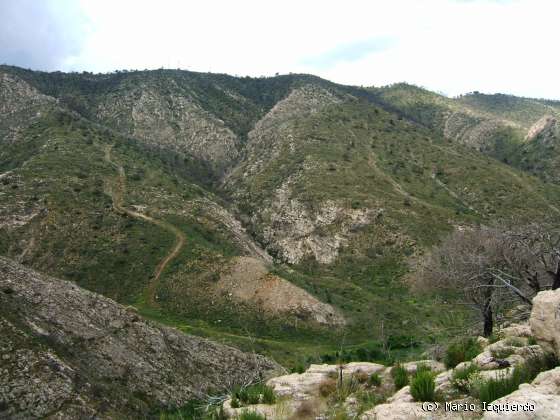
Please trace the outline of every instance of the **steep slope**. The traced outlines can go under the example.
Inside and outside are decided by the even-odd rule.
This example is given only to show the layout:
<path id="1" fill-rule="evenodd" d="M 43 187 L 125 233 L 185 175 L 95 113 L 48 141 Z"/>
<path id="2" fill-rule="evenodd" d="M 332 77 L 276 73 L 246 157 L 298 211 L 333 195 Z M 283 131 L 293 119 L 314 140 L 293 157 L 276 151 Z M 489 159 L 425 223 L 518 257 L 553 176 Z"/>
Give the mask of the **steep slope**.
<path id="1" fill-rule="evenodd" d="M 521 169 L 527 170 L 547 181 L 555 179 L 553 165 L 537 164 L 533 159 L 555 160 L 558 154 L 552 150 L 541 150 L 542 146 L 528 145 L 526 140 L 535 136 L 532 132 L 541 130 L 540 124 L 548 118 L 560 118 L 560 102 L 548 100 L 524 98 L 501 94 L 487 95 L 476 92 L 453 98 L 448 98 L 408 84 L 396 84 L 387 87 L 370 89 L 376 100 L 393 110 L 426 126 L 437 130 L 446 138 L 474 148 L 490 156 Z"/>
<path id="2" fill-rule="evenodd" d="M 235 384 L 246 383 L 261 377 L 276 366 L 273 362 L 254 354 L 245 354 L 237 350 L 145 321 L 132 310 L 121 306 L 109 299 L 82 289 L 71 283 L 44 276 L 0 256 L 0 344 L 3 356 L 0 360 L 0 418 L 28 418 L 32 417 L 81 418 L 89 417 L 110 418 L 125 417 L 144 418 L 160 409 L 183 405 L 189 400 L 202 397 L 211 390 L 215 392 L 230 389 Z"/>
<path id="3" fill-rule="evenodd" d="M 517 165 L 549 182 L 560 184 L 560 124 L 558 118 L 550 116 L 545 116 L 534 125 L 529 131 L 526 140 L 522 146 L 517 152 L 515 157 Z"/>
<path id="4" fill-rule="evenodd" d="M 227 330 L 243 336 L 250 334 L 290 336 L 294 329 L 313 332 L 324 327 L 344 323 L 343 318 L 335 308 L 295 286 L 291 287 L 281 275 L 256 276 L 253 283 L 261 286 L 260 298 L 243 298 L 231 291 L 235 285 L 219 281 L 242 256 L 254 258 L 267 274 L 271 270 L 272 258 L 255 243 L 240 223 L 219 198 L 174 171 L 175 166 L 166 165 L 155 155 L 138 146 L 136 142 L 82 118 L 76 114 L 55 106 L 19 127 L 21 138 L 0 161 L 0 168 L 10 169 L 0 175 L 0 252 L 25 264 L 62 278 L 75 281 L 81 286 L 127 304 L 134 305 L 146 314 L 182 326 L 197 325 L 199 333 Z M 290 294 L 290 304 L 279 305 L 268 292 L 272 288 Z"/>

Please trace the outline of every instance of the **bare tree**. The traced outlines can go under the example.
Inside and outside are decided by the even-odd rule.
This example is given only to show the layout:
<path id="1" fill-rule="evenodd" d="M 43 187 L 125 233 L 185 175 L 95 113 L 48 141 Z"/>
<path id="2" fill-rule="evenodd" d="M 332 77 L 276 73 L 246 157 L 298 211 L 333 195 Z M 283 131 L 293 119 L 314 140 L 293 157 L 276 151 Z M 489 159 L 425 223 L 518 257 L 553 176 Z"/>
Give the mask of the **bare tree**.
<path id="1" fill-rule="evenodd" d="M 550 289 L 554 290 L 560 288 L 560 225 L 558 221 L 551 220 L 547 222 L 535 223 L 524 226 L 507 229 L 507 234 L 509 238 L 509 246 L 506 255 L 512 270 L 511 274 L 525 280 L 527 287 L 535 294 L 544 289 Z"/>
<path id="2" fill-rule="evenodd" d="M 541 290 L 560 288 L 560 226 L 555 223 L 534 224 L 510 227 L 503 226 L 491 228 L 486 227 L 466 228 L 455 231 L 421 263 L 416 284 L 424 288 L 460 292 L 467 303 L 480 313 L 484 325 L 483 330 L 484 335 L 488 336 L 492 333 L 495 315 L 512 306 L 515 301 L 531 306 L 533 297 Z"/>
<path id="3" fill-rule="evenodd" d="M 500 229 L 481 227 L 480 228 L 456 230 L 436 248 L 432 252 L 421 264 L 417 279 L 417 286 L 428 289 L 446 290 L 452 292 L 459 292 L 466 303 L 479 313 L 483 322 L 483 335 L 490 336 L 494 328 L 495 311 L 500 310 L 506 294 L 511 293 L 509 287 L 499 281 L 496 276 L 496 270 L 509 271 L 508 263 L 504 256 L 504 248 L 507 243 L 507 238 Z"/>

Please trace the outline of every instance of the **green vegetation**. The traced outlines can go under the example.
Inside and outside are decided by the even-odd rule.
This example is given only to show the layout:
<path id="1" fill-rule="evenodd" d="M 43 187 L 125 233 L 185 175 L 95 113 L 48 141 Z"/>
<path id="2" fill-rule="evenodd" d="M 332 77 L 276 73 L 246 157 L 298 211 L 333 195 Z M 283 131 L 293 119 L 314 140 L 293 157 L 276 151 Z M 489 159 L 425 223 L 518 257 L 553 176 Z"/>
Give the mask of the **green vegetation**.
<path id="1" fill-rule="evenodd" d="M 404 84 L 381 89 L 363 89 L 341 86 L 307 75 L 289 75 L 272 78 L 245 78 L 171 70 L 120 72 L 106 75 L 47 73 L 2 66 L 1 70 L 21 78 L 40 91 L 60 101 L 32 119 L 1 120 L 0 133 L 10 132 L 13 123 L 22 141 L 6 142 L 0 137 L 0 172 L 14 171 L 1 180 L 0 214 L 36 215 L 18 228 L 0 227 L 0 252 L 39 270 L 71 281 L 137 309 L 142 315 L 187 332 L 274 357 L 279 362 L 299 373 L 310 363 L 372 361 L 387 364 L 418 357 L 428 346 L 448 341 L 472 319 L 465 309 L 449 311 L 458 296 L 412 293 L 403 278 L 409 273 L 409 261 L 437 242 L 456 225 L 488 223 L 508 216 L 536 220 L 560 202 L 560 189 L 468 147 L 450 141 L 442 135 L 443 115 L 460 102 Z M 293 316 L 266 313 L 252 304 L 235 302 L 215 285 L 233 257 L 245 254 L 227 223 L 210 210 L 215 206 L 232 210 L 260 245 L 270 245 L 265 235 L 276 224 L 264 210 L 273 208 L 280 186 L 289 185 L 290 202 L 299 202 L 312 222 L 325 218 L 327 204 L 334 203 L 336 216 L 331 224 L 317 226 L 313 233 L 320 243 L 344 230 L 344 239 L 332 264 L 321 264 L 309 256 L 294 264 L 275 264 L 271 271 L 341 311 L 349 323 L 343 330 L 325 328 Z M 259 161 L 259 169 L 250 176 L 237 176 L 245 171 L 233 172 L 224 187 L 220 171 L 208 162 L 176 150 L 171 143 L 151 144 L 132 136 L 139 132 L 128 108 L 119 104 L 133 102 L 144 91 L 153 92 L 169 115 L 174 115 L 177 97 L 191 101 L 235 134 L 241 161 L 232 162 L 243 170 Z M 323 89 L 337 100 L 314 113 L 294 111 L 282 124 L 272 124 L 271 139 L 278 135 L 278 149 L 248 156 L 248 134 L 259 120 L 294 89 L 311 85 Z M 113 211 L 111 191 L 118 179 L 118 170 L 105 159 L 106 148 L 112 147 L 112 159 L 124 168 L 126 179 L 124 206 L 145 206 L 146 215 L 168 222 L 186 234 L 186 247 L 167 267 L 155 289 L 156 305 L 147 298 L 154 269 L 174 244 L 173 234 L 157 226 Z M 495 135 L 500 155 L 511 155 L 509 140 L 519 134 L 505 129 Z M 177 122 L 170 117 L 169 126 L 175 131 Z M 110 104 L 110 113 L 99 112 Z"/>
<path id="2" fill-rule="evenodd" d="M 382 380 L 379 374 L 378 373 L 374 373 L 370 375 L 368 381 L 368 385 L 373 386 L 380 386 L 382 382 Z"/>
<path id="3" fill-rule="evenodd" d="M 171 410 L 159 413 L 159 420 L 224 420 L 228 418 L 225 414 L 221 406 L 213 405 L 208 405 L 201 401 L 197 400 L 193 400 L 181 408 L 175 410 Z"/>
<path id="4" fill-rule="evenodd" d="M 474 379 L 471 389 L 471 394 L 481 401 L 488 403 L 511 393 L 518 389 L 520 384 L 531 382 L 540 372 L 551 369 L 558 365 L 557 359 L 553 356 L 549 356 L 543 357 L 533 357 L 527 360 L 523 364 L 519 365 L 512 369 L 504 370 L 502 374 L 496 379 Z"/>
<path id="5" fill-rule="evenodd" d="M 463 368 L 459 369 L 456 368 L 453 372 L 452 379 L 452 383 L 454 387 L 458 390 L 462 392 L 469 392 L 471 382 L 473 378 L 480 370 L 476 364 L 472 363 Z"/>
<path id="6" fill-rule="evenodd" d="M 447 368 L 453 368 L 462 362 L 469 361 L 476 356 L 481 352 L 481 347 L 477 342 L 475 338 L 464 338 L 460 340 L 453 343 L 448 346 L 444 359 L 444 362 Z"/>
<path id="7" fill-rule="evenodd" d="M 240 404 L 237 406 L 256 404 L 274 404 L 276 401 L 276 396 L 272 388 L 264 384 L 256 384 L 243 387 L 238 387 L 233 390 L 232 395 L 232 408 L 235 401 Z"/>
<path id="8" fill-rule="evenodd" d="M 419 401 L 423 402 L 428 401 L 435 401 L 435 374 L 429 369 L 417 367 L 417 371 L 410 381 L 410 391 L 415 401 Z"/>
<path id="9" fill-rule="evenodd" d="M 405 368 L 399 364 L 397 364 L 392 368 L 391 373 L 392 377 L 394 381 L 395 387 L 397 390 L 402 388 L 407 385 L 408 385 L 409 381 L 409 379 L 408 374 Z"/>
<path id="10" fill-rule="evenodd" d="M 253 411 L 244 411 L 239 415 L 239 420 L 266 420 L 266 417 Z"/>

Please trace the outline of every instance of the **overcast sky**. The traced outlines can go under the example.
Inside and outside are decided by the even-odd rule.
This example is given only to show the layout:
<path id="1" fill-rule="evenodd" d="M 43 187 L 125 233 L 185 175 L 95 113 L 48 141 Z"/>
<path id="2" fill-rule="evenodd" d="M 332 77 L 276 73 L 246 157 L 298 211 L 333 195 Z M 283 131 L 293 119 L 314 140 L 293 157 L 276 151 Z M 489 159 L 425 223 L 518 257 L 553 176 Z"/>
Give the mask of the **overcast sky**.
<path id="1" fill-rule="evenodd" d="M 108 72 L 117 69 L 174 68 L 256 76 L 293 72 L 312 73 L 339 83 L 358 85 L 381 85 L 404 81 L 452 95 L 473 91 L 510 93 L 519 95 L 560 99 L 558 42 L 560 38 L 560 1 L 554 0 L 306 0 L 222 0 L 0 0 L 0 62 L 35 69 L 48 70 Z"/>

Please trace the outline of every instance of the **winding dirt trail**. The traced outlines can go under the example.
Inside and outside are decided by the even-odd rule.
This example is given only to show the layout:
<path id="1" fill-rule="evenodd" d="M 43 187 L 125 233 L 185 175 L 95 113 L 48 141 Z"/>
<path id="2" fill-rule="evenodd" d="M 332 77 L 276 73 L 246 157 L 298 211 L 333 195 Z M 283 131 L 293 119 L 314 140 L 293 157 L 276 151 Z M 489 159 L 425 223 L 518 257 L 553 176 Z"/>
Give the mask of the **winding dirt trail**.
<path id="1" fill-rule="evenodd" d="M 186 241 L 186 236 L 182 231 L 173 225 L 162 220 L 158 220 L 144 214 L 129 209 L 124 206 L 124 196 L 126 188 L 126 176 L 124 167 L 112 161 L 111 157 L 112 145 L 105 147 L 105 160 L 118 170 L 118 180 L 109 183 L 112 200 L 113 209 L 117 212 L 138 219 L 146 221 L 173 233 L 176 239 L 174 246 L 168 254 L 159 262 L 147 287 L 148 304 L 157 305 L 156 292 L 161 275 L 167 266 L 181 251 L 185 245 Z"/>

